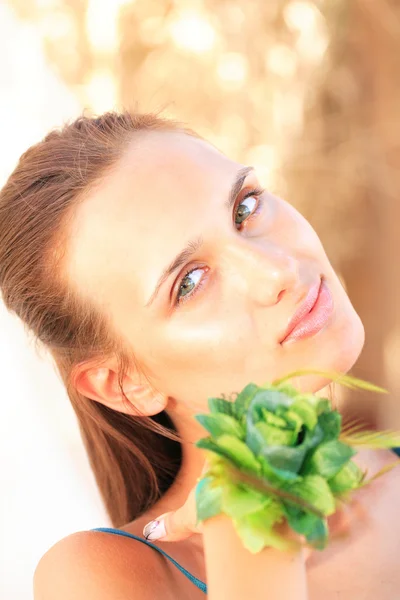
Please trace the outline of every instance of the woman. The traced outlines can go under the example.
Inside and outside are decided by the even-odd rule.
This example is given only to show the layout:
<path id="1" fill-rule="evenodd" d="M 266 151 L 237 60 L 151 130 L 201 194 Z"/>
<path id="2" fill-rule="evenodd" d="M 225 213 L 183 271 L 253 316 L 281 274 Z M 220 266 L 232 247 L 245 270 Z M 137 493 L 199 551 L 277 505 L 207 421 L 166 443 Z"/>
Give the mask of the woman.
<path id="1" fill-rule="evenodd" d="M 184 125 L 153 114 L 108 113 L 96 118 L 81 117 L 27 150 L 0 194 L 0 284 L 5 304 L 51 352 L 75 410 L 96 479 L 117 535 L 95 530 L 75 533 L 55 544 L 38 563 L 34 583 L 36 600 L 151 598 L 203 598 L 207 579 L 209 598 L 288 598 L 394 599 L 400 583 L 395 554 L 400 526 L 395 510 L 399 477 L 398 468 L 357 495 L 347 514 L 334 515 L 329 525 L 335 538 L 324 552 L 290 554 L 267 549 L 254 557 L 242 549 L 227 518 L 216 517 L 205 522 L 200 534 L 194 526 L 193 491 L 205 465 L 205 454 L 193 444 L 206 433 L 192 416 L 207 409 L 207 397 L 239 391 L 250 381 L 261 384 L 298 369 L 310 367 L 346 372 L 354 365 L 364 344 L 364 328 L 310 224 L 288 203 L 261 188 L 255 169 L 231 160 Z M 368 452 L 357 454 L 358 463 L 375 471 L 394 460 L 391 451 Z M 308 375 L 295 383 L 299 389 L 321 393 L 328 380 Z M 304 319 L 289 338 L 293 315 L 317 302 L 313 318 Z M 194 576 L 184 572 L 156 548 L 161 549 Z"/>

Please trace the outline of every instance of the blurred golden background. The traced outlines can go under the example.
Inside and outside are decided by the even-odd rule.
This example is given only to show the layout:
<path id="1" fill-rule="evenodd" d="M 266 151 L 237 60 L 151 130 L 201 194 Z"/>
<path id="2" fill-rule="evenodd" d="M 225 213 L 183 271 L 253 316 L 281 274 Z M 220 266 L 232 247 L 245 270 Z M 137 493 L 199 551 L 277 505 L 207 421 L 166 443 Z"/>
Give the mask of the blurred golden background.
<path id="1" fill-rule="evenodd" d="M 365 350 L 351 373 L 390 390 L 382 406 L 378 395 L 351 391 L 348 410 L 357 417 L 355 402 L 364 402 L 366 418 L 379 427 L 400 427 L 400 307 L 400 3 L 395 0 L 51 0 L 2 0 L 0 7 L 0 94 L 2 142 L 0 150 L 0 185 L 4 181 L 22 152 L 50 129 L 85 112 L 98 113 L 111 109 L 133 108 L 145 112 L 164 108 L 164 114 L 183 120 L 231 157 L 256 167 L 264 184 L 298 208 L 316 229 L 366 328 Z M 51 543 L 74 530 L 107 524 L 63 390 L 48 364 L 35 356 L 19 324 L 2 310 L 0 355 L 4 390 L 1 441 L 2 463 L 7 466 L 1 514 L 3 571 L 0 576 L 5 598 L 28 598 L 34 565 Z M 16 538 L 30 537 L 24 560 L 16 548 Z M 15 454 L 14 445 L 23 447 L 24 456 Z M 10 574 L 21 573 L 18 583 Z"/>

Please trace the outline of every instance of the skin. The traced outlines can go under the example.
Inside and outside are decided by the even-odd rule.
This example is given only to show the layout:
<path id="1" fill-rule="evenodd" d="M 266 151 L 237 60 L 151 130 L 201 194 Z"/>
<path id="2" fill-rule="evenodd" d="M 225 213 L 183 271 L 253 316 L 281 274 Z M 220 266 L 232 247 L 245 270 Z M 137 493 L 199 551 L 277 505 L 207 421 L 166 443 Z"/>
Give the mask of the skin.
<path id="1" fill-rule="evenodd" d="M 180 132 L 155 132 L 137 133 L 118 163 L 78 205 L 70 234 L 65 270 L 72 286 L 105 311 L 118 335 L 123 336 L 140 370 L 131 369 L 124 382 L 124 389 L 131 403 L 130 409 L 125 406 L 118 390 L 116 362 L 111 359 L 101 368 L 83 364 L 75 383 L 82 393 L 115 409 L 151 415 L 167 409 L 184 440 L 185 474 L 178 475 L 177 488 L 184 476 L 184 489 L 197 478 L 204 458 L 191 444 L 205 433 L 193 418 L 194 413 L 207 411 L 207 397 L 239 391 L 250 381 L 261 384 L 301 368 L 318 368 L 347 372 L 357 360 L 364 342 L 363 325 L 331 264 L 316 233 L 307 220 L 288 202 L 267 191 L 242 202 L 246 192 L 262 186 L 255 170 L 248 172 L 232 208 L 226 206 L 230 188 L 239 171 L 247 166 L 230 159 L 210 144 Z M 310 286 L 322 276 L 326 279 L 334 301 L 334 311 L 326 326 L 311 338 L 280 344 L 280 340 L 298 306 L 303 302 Z M 164 270 L 187 243 L 202 238 L 203 245 L 166 279 L 150 305 L 149 301 Z M 329 381 L 316 375 L 296 379 L 297 387 L 309 391 L 321 390 Z M 186 296 L 180 288 L 181 304 L 174 304 L 182 281 L 196 288 Z M 252 213 L 237 226 L 237 210 L 246 206 Z M 190 269 L 197 269 L 185 280 L 185 275 Z"/>
<path id="2" fill-rule="evenodd" d="M 204 435 L 204 431 L 193 418 L 194 413 L 207 411 L 207 397 L 239 391 L 251 380 L 259 385 L 298 369 L 311 368 L 348 372 L 358 358 L 364 343 L 363 325 L 331 264 L 316 233 L 309 223 L 291 204 L 267 191 L 243 202 L 252 214 L 237 226 L 237 212 L 246 193 L 262 185 L 255 170 L 248 173 L 233 207 L 228 210 L 226 203 L 232 183 L 240 170 L 248 166 L 230 159 L 210 144 L 181 132 L 154 132 L 137 133 L 117 164 L 77 206 L 70 234 L 65 270 L 72 286 L 106 312 L 117 334 L 124 338 L 140 370 L 132 369 L 124 380 L 124 389 L 132 406 L 125 405 L 118 389 L 116 362 L 111 358 L 101 367 L 83 364 L 75 384 L 83 394 L 117 410 L 151 415 L 167 409 L 185 442 L 183 446 L 185 469 L 179 474 L 171 494 L 175 501 L 175 489 L 189 491 L 201 471 L 205 457 L 193 447 L 193 442 Z M 280 344 L 281 340 L 291 318 L 312 285 L 319 281 L 322 274 L 333 296 L 334 311 L 325 327 L 311 338 Z M 161 274 L 187 243 L 202 238 L 203 244 L 181 267 L 165 280 L 153 302 L 149 304 Z M 305 376 L 294 381 L 298 388 L 315 392 L 324 388 L 330 381 L 318 376 Z M 187 272 L 196 269 L 184 282 L 197 285 L 190 295 L 179 292 L 183 302 L 175 305 L 179 287 Z"/>
<path id="3" fill-rule="evenodd" d="M 263 203 L 258 213 L 244 221 L 240 230 L 234 225 L 232 211 L 224 206 L 230 187 L 238 171 L 246 166 L 228 158 L 208 143 L 179 132 L 152 132 L 138 134 L 115 168 L 78 207 L 70 239 L 69 258 L 66 268 L 72 284 L 106 310 L 115 329 L 126 340 L 143 372 L 158 396 L 167 397 L 194 410 L 206 410 L 208 396 L 237 391 L 250 381 L 260 384 L 296 369 L 311 367 L 348 371 L 360 354 L 364 341 L 363 325 L 332 266 L 315 231 L 292 205 L 266 191 L 261 196 Z M 279 341 L 297 307 L 303 301 L 310 286 L 319 280 L 324 275 L 333 297 L 335 309 L 328 325 L 314 337 L 281 345 Z M 163 284 L 157 297 L 150 306 L 146 305 L 163 270 L 187 243 L 202 237 L 204 245 Z M 191 284 L 199 280 L 198 293 L 182 297 L 186 301 L 175 307 L 169 298 L 170 293 L 176 294 L 180 278 L 193 267 L 198 268 L 189 278 Z M 254 170 L 245 179 L 234 212 L 246 191 L 261 185 Z M 316 391 L 329 382 L 314 376 L 297 381 L 298 385 Z M 253 197 L 245 203 L 252 209 L 257 200 Z M 104 399 L 105 390 L 97 390 Z"/>
<path id="4" fill-rule="evenodd" d="M 122 382 L 131 406 L 126 406 L 118 387 L 117 361 L 111 356 L 100 366 L 86 362 L 77 369 L 75 384 L 81 393 L 118 411 L 153 415 L 165 409 L 171 415 L 182 438 L 183 464 L 173 485 L 148 512 L 120 528 L 140 536 L 146 523 L 167 512 L 183 531 L 194 527 L 187 520 L 189 499 L 205 465 L 204 453 L 192 443 L 206 434 L 192 415 L 207 411 L 207 397 L 238 391 L 251 380 L 259 385 L 304 367 L 346 372 L 355 364 L 364 344 L 364 327 L 312 227 L 290 203 L 265 191 L 259 211 L 237 228 L 233 219 L 245 193 L 260 185 L 256 171 L 247 175 L 233 209 L 225 206 L 231 185 L 239 170 L 247 166 L 229 159 L 210 144 L 180 132 L 142 132 L 136 135 L 117 164 L 77 205 L 69 236 L 64 272 L 73 286 L 107 313 L 112 327 L 131 349 L 137 368 L 131 368 Z M 397 550 L 400 528 L 396 510 L 400 471 L 395 469 L 362 491 L 344 513 L 332 515 L 330 530 L 338 534 L 324 553 L 312 553 L 307 562 L 309 600 L 351 598 L 392 600 L 398 587 Z M 84 597 L 129 597 L 133 588 L 141 598 L 204 598 L 203 594 L 152 549 L 118 536 L 80 531 L 58 542 L 42 559 L 35 574 L 35 599 L 46 600 L 65 589 L 65 599 L 76 589 Z M 313 337 L 288 343 L 279 343 L 291 318 L 310 288 L 323 274 L 333 298 L 334 312 L 325 327 Z M 163 545 L 165 550 L 199 578 L 206 581 L 205 555 L 216 552 L 216 574 L 222 573 L 217 560 L 223 560 L 229 544 L 219 530 L 205 522 L 211 533 L 171 536 L 179 541 Z M 201 238 L 204 245 L 165 281 L 153 303 L 147 306 L 162 272 L 189 241 Z M 360 451 L 354 459 L 363 468 L 375 472 L 395 459 L 390 451 Z M 188 284 L 204 283 L 198 292 L 177 308 L 171 301 L 188 270 L 197 269 Z M 329 381 L 316 375 L 291 380 L 300 389 L 323 395 Z M 239 549 L 230 559 L 239 563 L 230 576 L 243 574 L 243 559 Z M 257 197 L 244 202 L 251 211 L 257 210 Z M 253 560 L 245 572 L 260 576 Z M 255 587 L 263 591 L 268 581 Z M 203 537 L 210 546 L 206 554 Z"/>

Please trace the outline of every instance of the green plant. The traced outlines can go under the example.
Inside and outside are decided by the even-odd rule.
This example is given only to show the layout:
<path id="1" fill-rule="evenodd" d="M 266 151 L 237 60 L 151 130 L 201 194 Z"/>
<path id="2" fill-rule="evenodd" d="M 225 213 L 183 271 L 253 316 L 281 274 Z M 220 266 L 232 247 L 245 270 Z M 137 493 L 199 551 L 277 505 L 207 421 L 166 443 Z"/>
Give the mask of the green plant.
<path id="1" fill-rule="evenodd" d="M 305 538 L 307 544 L 316 549 L 323 550 L 328 542 L 327 517 L 335 512 L 339 501 L 346 501 L 350 494 L 398 464 L 400 459 L 368 480 L 365 474 L 352 459 L 360 446 L 371 448 L 389 448 L 400 445 L 400 434 L 388 431 L 364 431 L 361 423 L 342 429 L 342 418 L 339 412 L 332 408 L 330 400 L 310 393 L 301 393 L 287 381 L 291 378 L 307 374 L 319 374 L 351 388 L 361 388 L 381 393 L 387 391 L 368 382 L 341 374 L 310 370 L 302 370 L 260 387 L 250 382 L 232 402 L 222 397 L 209 399 L 209 413 L 196 415 L 196 420 L 210 433 L 208 437 L 200 439 L 196 445 L 209 453 L 209 469 L 196 486 L 196 505 L 198 523 L 222 512 L 230 517 L 246 548 L 255 554 L 268 545 L 285 551 L 294 543 L 279 531 L 278 525 L 286 522 L 291 529 Z"/>

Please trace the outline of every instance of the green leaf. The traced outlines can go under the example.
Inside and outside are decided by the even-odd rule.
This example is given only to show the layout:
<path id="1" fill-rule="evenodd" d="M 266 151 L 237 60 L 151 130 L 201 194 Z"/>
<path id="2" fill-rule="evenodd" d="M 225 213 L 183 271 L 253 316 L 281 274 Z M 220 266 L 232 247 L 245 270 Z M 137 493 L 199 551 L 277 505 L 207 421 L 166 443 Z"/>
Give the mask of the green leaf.
<path id="1" fill-rule="evenodd" d="M 247 418 L 246 429 L 246 434 L 245 443 L 256 456 L 258 456 L 265 444 L 264 438 L 261 432 L 257 428 L 256 426 L 250 418 Z"/>
<path id="2" fill-rule="evenodd" d="M 367 473 L 367 469 L 363 474 L 363 479 L 361 483 L 358 487 L 358 489 L 367 485 L 391 470 L 400 464 L 400 459 L 399 459 L 394 462 L 386 465 L 383 467 L 371 477 L 367 480 L 368 479 L 364 479 Z"/>
<path id="3" fill-rule="evenodd" d="M 249 406 L 248 418 L 254 419 L 254 415 L 261 414 L 261 409 L 263 408 L 274 413 L 278 406 L 283 406 L 287 408 L 293 403 L 293 399 L 281 392 L 273 389 L 266 390 L 261 388 L 254 396 Z"/>
<path id="4" fill-rule="evenodd" d="M 222 398 L 217 397 L 215 398 L 213 397 L 208 399 L 208 406 L 211 413 L 220 413 L 228 415 L 235 418 L 236 416 L 235 406 L 234 402 L 231 402 Z"/>
<path id="5" fill-rule="evenodd" d="M 331 402 L 328 398 L 317 398 L 316 409 L 317 414 L 318 416 L 326 412 L 330 413 L 332 409 Z"/>
<path id="6" fill-rule="evenodd" d="M 263 422 L 276 427 L 285 428 L 287 427 L 287 423 L 285 418 L 283 416 L 279 416 L 263 408 L 260 410 L 262 416 Z"/>
<path id="7" fill-rule="evenodd" d="M 346 375 L 341 374 L 337 381 L 338 384 L 346 386 L 351 389 L 361 389 L 374 392 L 386 394 L 390 392 L 389 391 L 376 385 L 364 380 L 356 378 L 352 376 Z"/>
<path id="8" fill-rule="evenodd" d="M 303 369 L 298 371 L 292 372 L 282 378 L 273 381 L 271 385 L 278 386 L 289 379 L 296 377 L 315 374 L 316 375 L 320 375 L 337 383 L 348 387 L 355 390 L 357 388 L 380 393 L 389 393 L 386 389 L 377 386 L 369 382 L 334 371 L 327 371 L 312 369 Z"/>
<path id="9" fill-rule="evenodd" d="M 215 484 L 215 480 L 209 476 L 200 480 L 196 487 L 195 494 L 196 503 L 197 523 L 209 518 L 217 515 L 222 512 L 222 486 Z"/>
<path id="10" fill-rule="evenodd" d="M 219 438 L 221 435 L 226 434 L 236 436 L 241 439 L 244 439 L 245 435 L 243 428 L 237 421 L 236 419 L 229 415 L 219 413 L 221 414 L 200 414 L 195 416 L 196 420 L 206 429 L 210 432 L 213 437 Z"/>
<path id="11" fill-rule="evenodd" d="M 400 447 L 400 433 L 392 431 L 363 431 L 360 424 L 350 424 L 342 429 L 342 416 L 332 406 L 329 398 L 320 398 L 314 394 L 301 393 L 289 382 L 289 378 L 310 374 L 318 374 L 354 389 L 358 388 L 384 393 L 388 390 L 343 374 L 309 369 L 292 373 L 263 387 L 250 383 L 239 393 L 234 401 L 229 401 L 224 397 L 209 399 L 210 414 L 195 417 L 212 435 L 197 441 L 196 446 L 210 452 L 210 467 L 196 489 L 196 505 L 199 521 L 224 512 L 233 519 L 235 526 L 245 545 L 251 552 L 257 552 L 266 546 L 272 546 L 283 550 L 293 546 L 293 542 L 285 538 L 274 529 L 275 523 L 287 518 L 289 526 L 302 535 L 317 549 L 323 549 L 327 545 L 328 533 L 326 517 L 335 512 L 336 507 L 335 496 L 343 501 L 352 490 L 362 487 L 400 463 L 386 466 L 367 482 L 366 475 L 350 458 L 356 453 L 352 446 L 375 448 Z"/>
<path id="12" fill-rule="evenodd" d="M 295 398 L 295 400 L 303 400 L 310 404 L 316 410 L 321 400 L 328 400 L 324 398 L 321 398 L 312 393 L 302 392 L 298 392 Z M 329 399 L 328 401 L 328 402 L 330 406 Z"/>
<path id="13" fill-rule="evenodd" d="M 331 490 L 335 494 L 339 494 L 347 491 L 351 489 L 356 489 L 362 481 L 363 477 L 363 471 L 359 468 L 357 464 L 350 460 L 337 474 L 328 480 L 328 484 Z"/>
<path id="14" fill-rule="evenodd" d="M 330 478 L 337 474 L 356 452 L 353 448 L 337 440 L 332 440 L 318 446 L 314 452 L 307 466 L 307 472 L 319 474 L 325 478 Z"/>
<path id="15" fill-rule="evenodd" d="M 224 485 L 222 493 L 222 508 L 223 512 L 232 518 L 237 519 L 241 518 L 247 514 L 262 509 L 265 505 L 270 504 L 270 498 L 263 493 L 254 489 L 243 483 L 232 484 L 231 482 Z"/>
<path id="16" fill-rule="evenodd" d="M 211 437 L 202 438 L 198 440 L 195 444 L 196 447 L 201 448 L 214 453 L 220 456 L 225 458 L 226 454 L 217 444 Z"/>
<path id="17" fill-rule="evenodd" d="M 243 416 L 246 412 L 249 406 L 252 399 L 259 389 L 259 387 L 253 383 L 249 383 L 237 396 L 234 403 L 235 407 L 236 415 L 239 417 Z"/>
<path id="18" fill-rule="evenodd" d="M 328 484 L 322 476 L 313 474 L 311 475 L 306 475 L 302 480 L 292 483 L 286 484 L 285 489 L 298 496 L 315 507 L 326 516 L 335 513 L 335 500 Z"/>
<path id="19" fill-rule="evenodd" d="M 326 519 L 320 519 L 319 521 L 315 521 L 315 525 L 314 529 L 309 532 L 306 536 L 307 541 L 317 550 L 322 550 L 326 548 L 328 542 L 328 538 L 329 532 Z"/>
<path id="20" fill-rule="evenodd" d="M 340 433 L 341 428 L 342 418 L 338 411 L 332 411 L 330 412 L 325 412 L 319 415 L 318 422 L 322 430 L 323 430 L 324 438 L 323 438 L 326 442 L 330 440 L 337 439 Z"/>
<path id="21" fill-rule="evenodd" d="M 281 392 L 290 397 L 296 398 L 299 394 L 299 391 L 292 385 L 288 383 L 283 383 L 280 385 L 275 387 Z M 269 389 L 272 386 L 268 386 Z"/>
<path id="22" fill-rule="evenodd" d="M 235 519 L 233 522 L 236 530 L 243 543 L 244 547 L 252 553 L 257 553 L 267 546 L 274 547 L 283 551 L 290 550 L 293 546 L 293 542 L 273 531 L 273 525 L 284 520 L 283 510 L 279 502 L 272 500 L 262 510 L 252 513 L 240 519 Z"/>
<path id="23" fill-rule="evenodd" d="M 326 545 L 328 533 L 326 518 L 321 518 L 315 515 L 308 513 L 303 510 L 288 504 L 284 502 L 286 516 L 290 527 L 299 534 L 305 536 L 308 542 L 319 549 L 323 549 Z"/>
<path id="24" fill-rule="evenodd" d="M 353 434 L 353 433 L 362 431 L 367 429 L 367 424 L 359 418 L 348 420 L 342 424 L 340 436 L 348 436 Z"/>
<path id="25" fill-rule="evenodd" d="M 391 448 L 400 446 L 400 434 L 397 432 L 388 430 L 386 431 L 363 431 L 350 434 L 343 434 L 339 436 L 339 439 L 346 444 L 353 446 L 361 446 L 373 449 L 380 449 Z"/>
<path id="26" fill-rule="evenodd" d="M 295 443 L 297 436 L 293 429 L 285 429 L 276 427 L 264 422 L 258 422 L 255 426 L 256 428 L 261 434 L 265 442 L 269 446 L 291 446 Z"/>
<path id="27" fill-rule="evenodd" d="M 303 419 L 296 412 L 292 412 L 290 408 L 289 410 L 286 411 L 285 417 L 287 421 L 291 426 L 294 430 L 294 437 L 296 441 L 298 437 L 298 435 L 303 425 Z"/>
<path id="28" fill-rule="evenodd" d="M 278 446 L 264 447 L 261 452 L 260 455 L 265 458 L 269 465 L 277 469 L 288 471 L 298 474 L 300 470 L 306 454 L 307 448 L 301 445 L 296 447 L 282 446 Z"/>
<path id="29" fill-rule="evenodd" d="M 258 460 L 261 466 L 262 471 L 261 471 L 263 478 L 276 487 L 280 487 L 283 483 L 291 481 L 296 481 L 302 478 L 294 471 L 290 471 L 285 469 L 280 469 L 272 466 L 268 462 L 263 456 L 258 456 Z"/>
<path id="30" fill-rule="evenodd" d="M 228 435 L 221 435 L 215 444 L 218 450 L 217 453 L 229 459 L 236 465 L 242 469 L 248 470 L 253 473 L 260 474 L 261 468 L 256 458 L 249 448 L 247 447 L 245 443 L 235 437 Z M 201 440 L 196 443 L 196 446 L 205 448 L 205 446 L 200 444 Z"/>
<path id="31" fill-rule="evenodd" d="M 299 415 L 302 419 L 307 428 L 311 430 L 316 426 L 317 422 L 317 416 L 315 407 L 311 406 L 307 400 L 301 398 L 295 400 L 290 409 L 292 413 L 293 412 Z"/>
<path id="32" fill-rule="evenodd" d="M 313 430 L 306 430 L 305 438 L 301 446 L 307 450 L 307 456 L 312 453 L 310 452 L 315 448 L 322 442 L 324 435 L 323 431 L 318 422 L 316 426 Z M 303 467 L 304 469 L 305 464 L 304 462 Z"/>
<path id="33" fill-rule="evenodd" d="M 277 409 L 282 412 L 285 408 L 287 409 L 292 402 L 292 399 L 284 394 L 273 390 L 260 390 L 254 397 L 249 406 L 246 418 L 246 443 L 255 455 L 258 455 L 266 445 L 266 440 L 260 431 L 256 428 L 256 423 L 260 421 L 262 422 L 268 411 L 273 413 Z M 279 420 L 282 417 L 277 416 Z"/>
<path id="34" fill-rule="evenodd" d="M 208 467 L 207 471 L 203 475 L 203 477 L 209 477 L 220 480 L 226 477 L 226 470 L 227 464 L 231 465 L 226 459 L 226 457 L 217 454 L 213 452 L 208 458 Z"/>
<path id="35" fill-rule="evenodd" d="M 269 497 L 279 500 L 285 500 L 309 512 L 321 517 L 324 516 L 319 509 L 297 495 L 290 492 L 285 485 L 285 482 L 281 482 L 277 485 L 272 484 L 268 479 L 263 476 L 263 471 L 255 476 L 251 473 L 245 472 L 241 469 L 237 469 L 227 463 L 225 472 L 232 483 L 245 483 L 260 491 Z M 296 479 L 303 479 L 298 477 L 296 475 Z"/>

